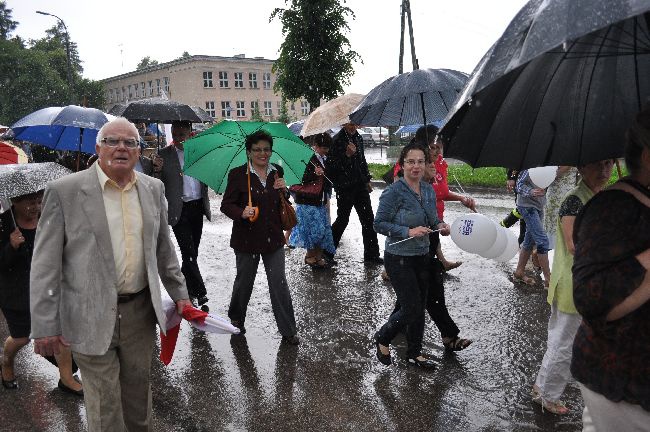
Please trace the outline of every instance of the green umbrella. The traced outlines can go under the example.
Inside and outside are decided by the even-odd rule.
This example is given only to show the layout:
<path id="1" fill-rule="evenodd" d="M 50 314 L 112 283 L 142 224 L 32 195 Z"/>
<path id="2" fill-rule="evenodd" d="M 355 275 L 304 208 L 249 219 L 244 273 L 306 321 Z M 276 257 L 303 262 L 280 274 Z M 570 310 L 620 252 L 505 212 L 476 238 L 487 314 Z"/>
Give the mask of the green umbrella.
<path id="1" fill-rule="evenodd" d="M 306 165 L 314 153 L 312 149 L 289 130 L 285 124 L 274 122 L 253 122 L 224 120 L 218 124 L 188 140 L 184 144 L 184 173 L 205 183 L 218 193 L 224 193 L 226 186 L 228 173 L 231 169 L 245 164 L 247 160 L 245 145 L 246 136 L 258 130 L 263 130 L 269 133 L 273 139 L 273 152 L 269 162 L 279 164 L 284 170 L 284 177 L 287 185 L 300 184 L 302 180 Z"/>

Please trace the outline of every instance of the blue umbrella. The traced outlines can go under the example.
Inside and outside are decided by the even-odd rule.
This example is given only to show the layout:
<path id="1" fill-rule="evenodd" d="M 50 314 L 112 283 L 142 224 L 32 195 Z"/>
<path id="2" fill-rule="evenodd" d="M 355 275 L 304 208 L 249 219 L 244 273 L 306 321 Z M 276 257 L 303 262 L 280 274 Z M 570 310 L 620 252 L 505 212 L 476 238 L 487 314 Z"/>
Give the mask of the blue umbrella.
<path id="1" fill-rule="evenodd" d="M 287 126 L 296 136 L 300 136 L 301 135 L 301 131 L 303 127 L 305 120 L 303 119 L 304 120 L 299 120 L 288 124 Z"/>
<path id="2" fill-rule="evenodd" d="M 15 139 L 35 143 L 56 150 L 64 150 L 79 151 L 91 154 L 95 153 L 95 143 L 98 130 L 113 117 L 97 109 L 71 105 L 66 107 L 48 107 L 29 114 L 17 122 L 11 127 L 15 135 Z"/>

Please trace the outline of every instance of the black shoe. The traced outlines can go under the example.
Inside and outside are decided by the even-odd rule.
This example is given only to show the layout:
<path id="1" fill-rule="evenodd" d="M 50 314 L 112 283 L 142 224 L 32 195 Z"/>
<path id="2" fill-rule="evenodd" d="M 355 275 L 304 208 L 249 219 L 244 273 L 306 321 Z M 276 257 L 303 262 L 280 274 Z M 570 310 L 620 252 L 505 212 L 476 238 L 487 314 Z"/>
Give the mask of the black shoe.
<path id="1" fill-rule="evenodd" d="M 298 336 L 297 335 L 293 335 L 293 336 L 286 337 L 288 336 L 283 336 L 281 342 L 283 344 L 293 345 L 295 346 L 300 344 L 300 340 Z"/>
<path id="2" fill-rule="evenodd" d="M 334 255 L 327 252 L 323 252 L 323 259 L 327 262 L 330 267 L 336 266 L 337 265 L 337 261 L 335 261 L 334 256 Z"/>
<path id="3" fill-rule="evenodd" d="M 196 300 L 199 306 L 201 306 L 208 302 L 209 301 L 206 295 L 205 295 L 198 297 Z"/>
<path id="4" fill-rule="evenodd" d="M 378 256 L 374 256 L 376 257 L 365 257 L 364 259 L 364 263 L 368 264 L 379 265 L 383 265 L 384 263 L 384 259 Z"/>
<path id="5" fill-rule="evenodd" d="M 236 320 L 231 320 L 231 324 L 235 327 L 237 327 L 240 331 L 240 333 L 238 334 L 242 335 L 246 333 L 246 329 L 243 322 Z"/>
<path id="6" fill-rule="evenodd" d="M 378 339 L 378 333 L 376 333 L 375 336 L 376 350 L 376 354 L 377 358 L 380 362 L 381 363 L 387 366 L 391 365 L 392 361 L 390 353 L 389 354 L 385 354 L 381 352 L 380 347 L 380 343 Z"/>
<path id="7" fill-rule="evenodd" d="M 83 389 L 83 388 L 79 390 L 74 390 L 68 387 L 60 380 L 58 382 L 58 388 L 64 392 L 67 393 L 82 397 L 84 396 Z"/>
<path id="8" fill-rule="evenodd" d="M 425 360 L 419 360 L 416 358 L 408 358 L 408 364 L 411 366 L 415 366 L 424 369 L 432 370 L 436 369 L 437 365 L 433 360 L 422 356 Z"/>
<path id="9" fill-rule="evenodd" d="M 10 380 L 5 380 L 2 377 L 1 382 L 2 380 L 2 385 L 5 389 L 12 390 L 18 389 L 18 385 L 16 379 Z M 1 366 L 0 368 L 0 376 L 2 371 Z"/>

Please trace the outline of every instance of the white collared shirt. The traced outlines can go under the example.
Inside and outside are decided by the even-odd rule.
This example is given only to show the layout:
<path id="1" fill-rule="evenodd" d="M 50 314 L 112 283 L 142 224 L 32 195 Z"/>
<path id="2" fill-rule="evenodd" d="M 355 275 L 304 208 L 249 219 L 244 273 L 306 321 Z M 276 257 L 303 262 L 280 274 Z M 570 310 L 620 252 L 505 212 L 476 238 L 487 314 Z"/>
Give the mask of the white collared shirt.
<path id="1" fill-rule="evenodd" d="M 182 150 L 175 146 L 175 148 L 181 168 L 181 174 L 183 177 L 183 188 L 182 201 L 187 202 L 197 200 L 202 198 L 201 191 L 201 183 L 193 177 L 186 175 L 182 171 L 184 164 L 184 154 Z"/>
<path id="2" fill-rule="evenodd" d="M 266 172 L 267 176 L 263 181 L 260 177 L 253 166 L 249 161 L 249 164 L 250 172 L 256 175 L 262 184 L 263 187 L 266 188 L 266 179 L 271 172 L 277 170 L 275 166 L 273 164 L 269 163 L 267 166 Z"/>

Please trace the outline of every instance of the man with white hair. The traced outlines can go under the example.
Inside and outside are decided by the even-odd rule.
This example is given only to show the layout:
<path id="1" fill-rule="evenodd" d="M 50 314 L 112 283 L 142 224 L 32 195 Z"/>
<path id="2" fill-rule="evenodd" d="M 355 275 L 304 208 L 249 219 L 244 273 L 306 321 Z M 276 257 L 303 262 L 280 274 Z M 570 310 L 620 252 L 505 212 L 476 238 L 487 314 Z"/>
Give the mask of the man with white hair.
<path id="1" fill-rule="evenodd" d="M 180 312 L 189 302 L 187 290 L 170 237 L 167 219 L 167 207 L 162 182 L 133 170 L 140 153 L 137 128 L 124 118 L 118 118 L 102 126 L 97 137 L 96 151 L 99 156 L 98 162 L 85 171 L 72 174 L 50 183 L 45 191 L 31 269 L 31 296 L 32 330 L 36 354 L 51 355 L 59 351 L 62 346 L 70 346 L 84 381 L 84 394 L 89 431 L 151 431 L 151 404 L 150 371 L 152 353 L 156 336 L 155 327 L 156 321 L 165 330 L 165 317 L 162 309 L 159 277 Z"/>

